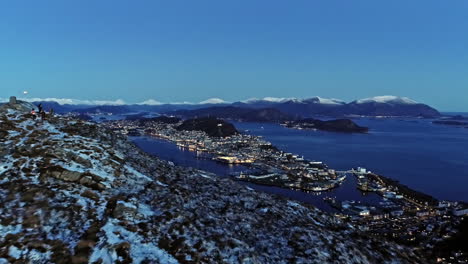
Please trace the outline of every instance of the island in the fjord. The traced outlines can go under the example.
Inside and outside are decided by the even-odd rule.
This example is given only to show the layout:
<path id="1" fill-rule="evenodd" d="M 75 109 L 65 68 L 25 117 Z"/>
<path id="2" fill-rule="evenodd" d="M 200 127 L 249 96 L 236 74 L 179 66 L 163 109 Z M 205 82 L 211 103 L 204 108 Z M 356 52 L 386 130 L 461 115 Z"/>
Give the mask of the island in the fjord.
<path id="1" fill-rule="evenodd" d="M 459 127 L 463 127 L 468 128 L 468 117 L 460 115 L 447 115 L 449 116 L 444 116 L 437 120 L 432 121 L 433 124 L 442 125 L 452 126 Z"/>
<path id="2" fill-rule="evenodd" d="M 174 124 L 180 122 L 181 120 L 180 118 L 169 116 L 164 115 L 153 117 L 147 117 L 148 113 L 146 112 L 141 113 L 132 115 L 127 115 L 124 120 L 130 120 L 137 121 L 142 125 L 146 124 L 144 123 L 155 122 L 161 123 Z"/>
<path id="3" fill-rule="evenodd" d="M 458 126 L 462 126 L 460 127 L 467 126 L 468 126 L 468 122 L 459 121 L 451 120 L 437 120 L 432 122 L 432 123 L 441 125 Z"/>
<path id="4" fill-rule="evenodd" d="M 240 133 L 236 129 L 232 124 L 217 118 L 209 117 L 200 118 L 190 119 L 183 121 L 180 125 L 176 127 L 177 130 L 182 131 L 201 131 L 205 132 L 208 136 L 213 137 L 227 137 L 235 135 Z"/>
<path id="5" fill-rule="evenodd" d="M 306 118 L 308 119 L 303 119 L 295 121 L 287 121 L 283 123 L 284 127 L 299 129 L 304 129 L 321 130 L 334 132 L 353 133 L 364 133 L 368 132 L 369 128 L 360 126 L 355 123 L 349 119 L 340 119 L 323 121 L 321 120 L 310 118 Z"/>
<path id="6" fill-rule="evenodd" d="M 212 117 L 245 122 L 267 122 L 280 123 L 286 127 L 300 129 L 313 129 L 326 131 L 350 133 L 363 133 L 368 132 L 368 128 L 359 126 L 350 119 L 340 119 L 323 121 L 318 119 L 308 118 L 303 119 L 299 116 L 293 116 L 282 112 L 273 108 L 264 108 L 254 109 L 229 106 L 222 107 L 212 107 L 193 110 L 183 110 L 175 111 L 168 113 L 185 118 L 204 117 Z"/>

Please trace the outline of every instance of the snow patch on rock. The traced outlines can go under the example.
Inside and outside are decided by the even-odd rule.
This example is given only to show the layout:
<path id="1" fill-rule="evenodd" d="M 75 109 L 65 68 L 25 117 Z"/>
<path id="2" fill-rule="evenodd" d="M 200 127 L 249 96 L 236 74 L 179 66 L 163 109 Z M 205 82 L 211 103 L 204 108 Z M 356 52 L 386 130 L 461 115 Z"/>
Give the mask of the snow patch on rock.
<path id="1" fill-rule="evenodd" d="M 115 246 L 121 243 L 128 243 L 130 247 L 130 254 L 133 260 L 133 263 L 141 263 L 146 260 L 147 261 L 152 260 L 161 263 L 177 263 L 179 262 L 163 250 L 153 245 L 150 241 L 146 241 L 143 237 L 136 233 L 127 230 L 121 226 L 114 220 L 109 220 L 102 229 L 104 233 L 98 244 L 91 255 L 90 262 L 101 260 L 105 263 L 116 263 L 119 259 L 119 258 L 115 250 Z"/>

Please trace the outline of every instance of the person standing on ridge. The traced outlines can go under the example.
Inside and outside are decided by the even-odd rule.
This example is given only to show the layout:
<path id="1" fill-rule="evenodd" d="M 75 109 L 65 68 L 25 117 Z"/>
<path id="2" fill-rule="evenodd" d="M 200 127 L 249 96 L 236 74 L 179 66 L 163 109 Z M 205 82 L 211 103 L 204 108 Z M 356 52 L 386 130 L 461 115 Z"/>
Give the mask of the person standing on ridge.
<path id="1" fill-rule="evenodd" d="M 41 103 L 37 106 L 38 108 L 38 113 L 41 114 L 42 110 L 43 112 L 42 103 Z"/>
<path id="2" fill-rule="evenodd" d="M 47 112 L 43 111 L 41 112 L 40 113 L 41 119 L 43 122 L 46 118 L 46 113 Z"/>

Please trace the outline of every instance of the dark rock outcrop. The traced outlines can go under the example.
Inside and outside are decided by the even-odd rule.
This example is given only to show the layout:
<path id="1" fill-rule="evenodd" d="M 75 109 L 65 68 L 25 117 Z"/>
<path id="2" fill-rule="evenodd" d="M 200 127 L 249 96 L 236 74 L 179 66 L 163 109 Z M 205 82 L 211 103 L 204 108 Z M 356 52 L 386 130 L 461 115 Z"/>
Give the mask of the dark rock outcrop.
<path id="1" fill-rule="evenodd" d="M 20 113 L 25 114 L 29 113 L 32 109 L 37 110 L 37 107 L 31 103 L 19 100 L 16 99 L 16 97 L 12 96 L 9 101 L 10 102 L 0 105 L 0 114 L 2 113 L 7 114 L 8 110 L 15 111 L 19 111 Z"/>
<path id="2" fill-rule="evenodd" d="M 146 124 L 147 123 L 153 122 L 167 124 L 175 124 L 181 121 L 181 119 L 177 117 L 167 116 L 163 115 L 161 116 L 154 117 L 146 118 L 148 117 L 137 116 L 127 117 L 126 120 L 138 121 L 140 126 L 142 126 Z"/>
<path id="3" fill-rule="evenodd" d="M 296 121 L 286 123 L 286 126 L 289 127 L 304 129 L 314 129 L 327 131 L 349 133 L 366 133 L 369 129 L 366 127 L 362 127 L 358 125 L 349 119 L 342 119 L 330 120 L 324 121 L 310 118 L 308 119 L 304 119 Z"/>
<path id="4" fill-rule="evenodd" d="M 427 105 L 423 104 L 405 104 L 385 103 L 375 102 L 361 103 L 351 102 L 340 109 L 335 113 L 345 115 L 372 116 L 388 116 L 393 117 L 397 116 L 408 117 L 421 117 L 428 118 L 437 117 L 441 114 L 435 109 Z"/>
<path id="5" fill-rule="evenodd" d="M 226 137 L 238 134 L 238 132 L 232 124 L 222 120 L 216 118 L 207 117 L 203 118 L 198 118 L 185 120 L 181 125 L 177 127 L 178 130 L 193 131 L 193 130 L 198 131 L 202 131 L 206 133 L 212 137 Z"/>

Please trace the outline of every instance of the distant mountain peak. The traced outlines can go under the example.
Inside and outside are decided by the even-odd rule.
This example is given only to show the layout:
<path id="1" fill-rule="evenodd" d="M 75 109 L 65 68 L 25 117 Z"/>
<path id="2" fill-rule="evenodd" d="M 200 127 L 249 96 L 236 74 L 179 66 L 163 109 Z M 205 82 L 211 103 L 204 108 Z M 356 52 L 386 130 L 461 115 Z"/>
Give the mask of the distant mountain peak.
<path id="1" fill-rule="evenodd" d="M 333 98 L 324 98 L 317 96 L 314 97 L 302 100 L 302 102 L 326 104 L 337 105 L 341 105 L 346 104 L 346 102 L 342 100 Z"/>
<path id="2" fill-rule="evenodd" d="M 246 103 L 251 103 L 264 102 L 277 103 L 281 103 L 289 101 L 298 101 L 298 99 L 296 98 L 287 98 L 269 97 L 264 97 L 263 99 L 255 98 L 250 98 L 241 102 Z"/>
<path id="3" fill-rule="evenodd" d="M 139 105 L 159 105 L 163 104 L 163 103 L 153 99 L 149 99 L 147 100 L 146 100 L 140 103 L 137 104 Z"/>
<path id="4" fill-rule="evenodd" d="M 211 98 L 200 102 L 199 104 L 219 104 L 230 103 L 222 99 L 218 98 Z"/>
<path id="5" fill-rule="evenodd" d="M 310 103 L 331 104 L 345 104 L 345 102 L 341 100 L 332 98 L 331 99 L 319 97 L 320 96 L 310 97 L 312 98 L 301 99 L 293 97 L 288 98 L 282 97 L 284 98 L 272 97 L 264 97 L 263 99 L 253 98 L 248 99 L 243 101 L 242 102 L 251 104 L 260 102 L 279 103 Z"/>
<path id="6" fill-rule="evenodd" d="M 386 96 L 377 96 L 369 98 L 359 99 L 361 100 L 357 100 L 354 102 L 358 104 L 369 103 L 385 103 L 404 104 L 417 104 L 419 103 L 407 97 L 401 97 L 389 95 L 384 95 Z"/>

